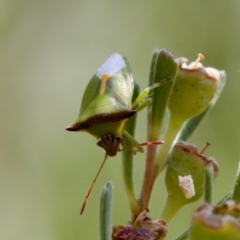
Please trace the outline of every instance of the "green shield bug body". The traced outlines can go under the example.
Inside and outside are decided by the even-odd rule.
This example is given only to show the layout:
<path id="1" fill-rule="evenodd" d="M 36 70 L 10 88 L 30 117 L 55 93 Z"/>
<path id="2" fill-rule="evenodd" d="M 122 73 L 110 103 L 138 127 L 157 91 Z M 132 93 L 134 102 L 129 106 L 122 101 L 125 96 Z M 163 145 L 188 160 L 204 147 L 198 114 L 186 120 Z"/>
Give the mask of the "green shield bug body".
<path id="1" fill-rule="evenodd" d="M 68 126 L 65 130 L 74 131 L 84 131 L 89 133 L 98 139 L 101 139 L 96 143 L 105 149 L 108 156 L 115 156 L 119 149 L 119 145 L 122 141 L 122 136 L 125 124 L 128 119 L 137 112 L 132 109 L 132 97 L 134 89 L 134 82 L 128 60 L 116 53 L 109 57 L 105 63 L 99 68 L 88 84 L 84 93 L 81 105 L 79 116 L 75 124 Z"/>
<path id="2" fill-rule="evenodd" d="M 149 100 L 144 100 L 150 90 L 161 85 L 163 82 L 155 84 L 147 88 L 138 96 L 136 100 L 132 104 L 132 99 L 134 91 L 134 81 L 130 65 L 127 59 L 116 53 L 109 57 L 105 63 L 98 69 L 89 82 L 85 90 L 82 100 L 79 116 L 76 122 L 65 129 L 69 131 L 81 131 L 89 133 L 98 139 L 97 145 L 105 149 L 106 152 L 104 160 L 98 171 L 86 196 L 80 213 L 82 214 L 85 207 L 86 201 L 89 196 L 99 174 L 106 161 L 107 156 L 115 156 L 120 149 L 120 145 L 126 137 L 130 141 L 132 145 L 130 148 L 134 148 L 139 152 L 143 152 L 142 146 L 153 144 L 161 144 L 161 141 L 153 142 L 148 142 L 139 144 L 129 133 L 124 130 L 127 120 L 143 108 L 148 105 Z"/>

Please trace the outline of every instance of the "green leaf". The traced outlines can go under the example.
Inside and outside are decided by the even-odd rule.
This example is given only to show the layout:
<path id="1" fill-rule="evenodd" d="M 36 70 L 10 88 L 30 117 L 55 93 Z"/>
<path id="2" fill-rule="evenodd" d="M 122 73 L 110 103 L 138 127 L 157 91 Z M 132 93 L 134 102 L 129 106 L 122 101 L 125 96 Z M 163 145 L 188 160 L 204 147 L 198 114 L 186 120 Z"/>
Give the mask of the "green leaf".
<path id="1" fill-rule="evenodd" d="M 233 193 L 231 190 L 230 192 L 229 192 L 221 199 L 219 201 L 217 204 L 217 205 L 221 205 L 225 203 L 227 201 L 231 199 L 232 199 Z"/>
<path id="2" fill-rule="evenodd" d="M 235 185 L 233 193 L 232 199 L 238 202 L 239 204 L 240 200 L 240 162 L 239 164 L 236 178 Z"/>
<path id="3" fill-rule="evenodd" d="M 108 182 L 102 189 L 100 200 L 100 239 L 103 240 L 111 240 L 111 212 L 112 202 L 113 188 L 113 184 L 110 182 Z"/>
<path id="4" fill-rule="evenodd" d="M 166 107 L 173 87 L 178 66 L 174 59 L 172 54 L 165 50 L 160 50 L 156 49 L 153 54 L 150 70 L 149 81 L 150 86 L 156 83 L 163 81 L 170 77 L 173 79 L 160 87 L 156 88 L 152 91 L 153 96 L 151 108 L 150 112 L 149 129 L 149 140 L 152 141 L 158 140 L 159 135 L 160 133 Z"/>
<path id="5" fill-rule="evenodd" d="M 150 65 L 149 80 L 149 86 L 153 85 L 154 83 L 154 81 L 155 67 L 159 53 L 159 50 L 157 49 L 156 48 L 153 52 L 153 53 Z"/>
<path id="6" fill-rule="evenodd" d="M 177 240 L 185 240 L 189 239 L 189 228 L 187 229 L 181 234 L 176 238 L 174 239 Z"/>

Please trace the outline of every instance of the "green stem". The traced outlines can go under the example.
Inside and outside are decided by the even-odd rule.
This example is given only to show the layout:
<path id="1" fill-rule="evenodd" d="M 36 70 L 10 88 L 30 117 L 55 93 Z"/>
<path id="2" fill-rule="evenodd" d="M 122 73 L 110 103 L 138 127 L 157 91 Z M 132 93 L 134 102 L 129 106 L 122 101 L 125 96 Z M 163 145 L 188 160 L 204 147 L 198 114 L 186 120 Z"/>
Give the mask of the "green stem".
<path id="1" fill-rule="evenodd" d="M 140 205 L 140 212 L 141 212 L 148 208 L 148 204 L 151 196 L 151 192 L 152 190 L 151 185 L 153 173 L 154 166 L 156 153 L 157 146 L 155 145 L 149 145 L 147 149 L 147 157 L 145 167 L 144 178 L 143 180 L 141 194 L 139 203 Z"/>
<path id="2" fill-rule="evenodd" d="M 175 215 L 180 208 L 181 208 L 182 204 L 179 203 L 175 201 L 170 201 L 172 200 L 168 199 L 165 205 L 161 215 L 161 218 L 168 223 L 170 222 L 170 221 Z"/>
<path id="3" fill-rule="evenodd" d="M 132 145 L 129 138 L 125 138 L 123 144 L 123 146 L 126 150 L 122 152 L 123 162 L 123 174 L 125 187 L 127 195 L 132 216 L 133 220 L 139 213 L 139 206 L 135 196 L 134 190 L 133 177 L 133 153 L 132 149 L 129 149 L 130 145 L 131 147 Z M 134 135 L 136 123 L 136 116 L 138 115 L 135 115 L 129 119 L 125 127 L 125 130 L 133 137 Z M 137 83 L 135 81 L 134 86 L 134 92 L 132 101 L 134 102 L 139 94 L 139 87 Z"/>
<path id="4" fill-rule="evenodd" d="M 161 148 L 157 156 L 156 161 L 155 160 L 157 147 L 153 145 L 148 147 L 147 157 L 143 182 L 141 195 L 140 200 L 140 211 L 142 211 L 148 208 L 148 204 L 150 199 L 154 183 L 157 177 L 164 168 L 168 154 L 173 144 L 173 142 L 182 126 L 185 121 L 186 120 L 181 118 L 177 115 L 172 115 L 170 121 L 167 132 L 165 136 L 165 142 Z M 152 140 L 150 137 L 150 141 Z"/>
<path id="5" fill-rule="evenodd" d="M 135 196 L 134 190 L 133 177 L 133 172 L 132 174 L 133 168 L 133 155 L 132 150 L 125 150 L 123 153 L 123 172 L 125 188 L 126 190 L 130 208 L 132 215 L 133 218 L 139 214 L 139 206 Z"/>
<path id="6" fill-rule="evenodd" d="M 238 202 L 240 202 L 240 161 L 239 164 L 236 178 L 235 185 L 233 193 L 232 199 Z"/>
<path id="7" fill-rule="evenodd" d="M 204 198 L 205 202 L 210 204 L 212 203 L 213 187 L 214 171 L 214 169 L 212 163 L 210 163 L 206 168 L 204 180 Z"/>
<path id="8" fill-rule="evenodd" d="M 161 147 L 159 152 L 157 156 L 154 168 L 153 182 L 157 177 L 165 167 L 166 166 L 166 162 L 168 155 L 170 152 L 173 145 L 174 141 L 183 125 L 186 119 L 184 119 L 177 115 L 172 114 L 169 124 L 167 132 L 165 136 L 165 144 Z"/>

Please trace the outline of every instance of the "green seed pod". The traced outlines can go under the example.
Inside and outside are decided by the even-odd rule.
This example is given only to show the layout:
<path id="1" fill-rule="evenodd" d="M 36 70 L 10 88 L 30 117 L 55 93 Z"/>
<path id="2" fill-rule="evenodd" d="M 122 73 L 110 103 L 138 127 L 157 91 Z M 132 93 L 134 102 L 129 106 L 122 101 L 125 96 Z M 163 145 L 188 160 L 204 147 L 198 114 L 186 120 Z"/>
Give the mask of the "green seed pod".
<path id="1" fill-rule="evenodd" d="M 219 206 L 212 206 L 206 203 L 200 206 L 195 212 L 193 216 L 192 224 L 190 230 L 190 239 L 193 240 L 240 240 L 240 205 L 234 201 L 228 201 L 223 204 Z"/>
<path id="2" fill-rule="evenodd" d="M 212 163 L 214 170 L 215 177 L 219 171 L 219 167 L 216 161 L 212 158 L 207 158 L 203 156 L 201 152 L 193 145 L 188 144 L 184 142 L 178 142 L 173 148 L 167 169 L 165 179 L 165 181 L 168 193 L 168 197 L 167 202 L 162 215 L 163 219 L 168 222 L 181 207 L 186 204 L 193 202 L 197 200 L 203 195 L 204 179 L 206 166 L 211 163 Z"/>
<path id="3" fill-rule="evenodd" d="M 210 68 L 204 68 L 200 62 L 204 58 L 202 54 L 199 54 L 199 58 L 188 66 L 186 64 L 187 59 L 181 58 L 176 60 L 179 64 L 179 68 L 177 74 L 176 79 L 169 102 L 169 108 L 172 114 L 176 115 L 180 118 L 185 120 L 192 117 L 197 115 L 204 111 L 207 106 L 214 96 L 217 90 L 220 77 L 219 73 L 216 69 Z"/>

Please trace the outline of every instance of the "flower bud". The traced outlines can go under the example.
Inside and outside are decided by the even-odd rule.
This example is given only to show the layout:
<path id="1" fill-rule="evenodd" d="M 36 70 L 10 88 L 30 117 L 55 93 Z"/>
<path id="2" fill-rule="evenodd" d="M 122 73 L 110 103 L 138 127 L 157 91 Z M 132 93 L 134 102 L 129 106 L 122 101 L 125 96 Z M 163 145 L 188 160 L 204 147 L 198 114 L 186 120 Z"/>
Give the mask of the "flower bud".
<path id="1" fill-rule="evenodd" d="M 190 231 L 190 239 L 193 240 L 235 240 L 240 240 L 240 205 L 234 201 L 231 200 L 226 202 L 220 206 L 212 206 L 206 203 L 205 203 L 198 208 L 194 214 Z"/>
<path id="2" fill-rule="evenodd" d="M 162 215 L 163 219 L 168 222 L 180 208 L 184 205 L 195 201 L 199 199 L 203 194 L 204 181 L 205 169 L 208 164 L 212 163 L 214 170 L 215 178 L 219 170 L 219 167 L 216 161 L 212 158 L 208 158 L 203 156 L 201 152 L 193 145 L 188 144 L 184 142 L 178 142 L 173 148 L 167 169 L 165 179 L 165 181 L 168 193 L 168 199 Z M 183 175 L 186 180 L 186 176 L 190 176 L 184 184 L 178 181 Z M 183 184 L 185 186 L 178 186 Z"/>

